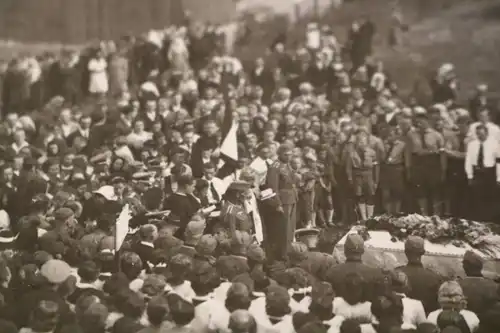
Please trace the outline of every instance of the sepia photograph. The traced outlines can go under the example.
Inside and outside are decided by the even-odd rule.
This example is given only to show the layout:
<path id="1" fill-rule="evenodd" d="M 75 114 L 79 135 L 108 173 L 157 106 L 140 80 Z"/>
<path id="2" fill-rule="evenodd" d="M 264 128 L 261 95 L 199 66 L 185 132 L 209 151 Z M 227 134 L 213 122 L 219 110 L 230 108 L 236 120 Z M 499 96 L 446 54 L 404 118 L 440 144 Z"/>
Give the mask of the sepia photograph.
<path id="1" fill-rule="evenodd" d="M 500 333 L 500 0 L 0 0 L 0 333 Z"/>

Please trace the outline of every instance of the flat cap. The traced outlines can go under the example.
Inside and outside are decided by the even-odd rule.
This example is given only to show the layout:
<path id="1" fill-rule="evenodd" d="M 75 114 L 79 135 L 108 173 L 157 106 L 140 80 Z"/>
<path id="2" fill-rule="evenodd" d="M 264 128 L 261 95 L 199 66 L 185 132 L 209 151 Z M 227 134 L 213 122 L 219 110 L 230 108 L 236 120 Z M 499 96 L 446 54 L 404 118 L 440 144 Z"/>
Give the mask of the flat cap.
<path id="1" fill-rule="evenodd" d="M 364 241 L 362 237 L 360 235 L 356 234 L 349 234 L 346 239 L 344 246 L 344 251 L 345 253 L 356 254 L 360 254 L 364 253 Z"/>
<path id="2" fill-rule="evenodd" d="M 423 255 L 425 252 L 425 243 L 423 238 L 418 236 L 409 236 L 405 243 L 405 251 L 406 253 L 419 254 Z"/>
<path id="3" fill-rule="evenodd" d="M 41 268 L 41 275 L 45 277 L 50 283 L 55 284 L 59 284 L 65 281 L 71 274 L 71 269 L 69 265 L 64 261 L 55 259 L 51 259 L 44 264 Z"/>

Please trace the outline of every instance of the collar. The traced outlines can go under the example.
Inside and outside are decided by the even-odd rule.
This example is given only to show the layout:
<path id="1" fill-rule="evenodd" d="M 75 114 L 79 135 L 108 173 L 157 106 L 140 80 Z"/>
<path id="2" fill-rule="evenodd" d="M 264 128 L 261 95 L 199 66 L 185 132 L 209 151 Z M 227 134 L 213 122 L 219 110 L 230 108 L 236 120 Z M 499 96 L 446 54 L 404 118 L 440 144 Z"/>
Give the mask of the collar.
<path id="1" fill-rule="evenodd" d="M 261 298 L 266 296 L 264 292 L 254 291 L 253 290 L 252 295 L 256 298 Z"/>
<path id="2" fill-rule="evenodd" d="M 207 301 L 211 300 L 213 298 L 213 294 L 212 293 L 208 293 L 210 294 L 200 296 L 198 295 L 197 295 L 192 298 L 193 302 L 198 302 L 198 304 L 200 304 Z"/>
<path id="3" fill-rule="evenodd" d="M 473 272 L 475 273 L 471 273 L 467 274 L 466 278 L 482 278 L 484 277 L 482 273 L 483 272 Z"/>
<path id="4" fill-rule="evenodd" d="M 231 256 L 244 259 L 246 262 L 248 259 L 248 258 L 244 256 L 240 255 L 236 255 L 235 254 L 231 255 Z"/>
<path id="5" fill-rule="evenodd" d="M 29 143 L 26 141 L 25 141 L 20 145 L 19 145 L 15 142 L 12 143 L 12 147 L 17 151 L 18 151 L 24 148 L 25 147 L 29 147 Z"/>
<path id="6" fill-rule="evenodd" d="M 312 287 L 310 286 L 308 287 L 296 289 L 289 289 L 288 292 L 290 296 L 297 295 L 305 295 L 312 292 Z"/>
<path id="7" fill-rule="evenodd" d="M 153 248 L 155 247 L 153 243 L 145 241 L 141 241 L 140 244 Z"/>
<path id="8" fill-rule="evenodd" d="M 272 323 L 275 324 L 276 324 L 282 321 L 285 317 L 286 316 L 275 316 L 267 315 L 267 316 Z"/>
<path id="9" fill-rule="evenodd" d="M 94 283 L 88 283 L 80 282 L 76 282 L 76 287 L 80 289 L 97 289 L 97 288 Z"/>

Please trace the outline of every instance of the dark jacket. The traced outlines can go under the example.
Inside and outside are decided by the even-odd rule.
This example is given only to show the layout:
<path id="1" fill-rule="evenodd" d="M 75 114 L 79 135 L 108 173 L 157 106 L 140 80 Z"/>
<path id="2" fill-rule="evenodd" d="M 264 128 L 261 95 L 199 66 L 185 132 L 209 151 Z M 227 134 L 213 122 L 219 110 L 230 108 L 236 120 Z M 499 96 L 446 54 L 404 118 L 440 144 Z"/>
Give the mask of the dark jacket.
<path id="1" fill-rule="evenodd" d="M 407 275 L 412 290 L 407 295 L 408 297 L 419 300 L 421 301 L 427 314 L 439 308 L 439 305 L 437 299 L 437 294 L 443 278 L 438 274 L 426 268 L 421 264 L 409 264 L 398 268 Z"/>

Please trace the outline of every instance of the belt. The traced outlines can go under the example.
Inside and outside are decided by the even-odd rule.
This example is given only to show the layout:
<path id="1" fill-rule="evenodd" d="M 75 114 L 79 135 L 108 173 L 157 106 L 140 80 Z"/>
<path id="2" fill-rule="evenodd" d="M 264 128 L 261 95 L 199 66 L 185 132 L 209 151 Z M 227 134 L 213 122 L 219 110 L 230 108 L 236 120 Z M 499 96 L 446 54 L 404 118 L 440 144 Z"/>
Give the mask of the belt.
<path id="1" fill-rule="evenodd" d="M 495 170 L 495 166 L 491 167 L 483 167 L 473 166 L 473 170 L 475 171 L 482 172 L 491 171 Z"/>

